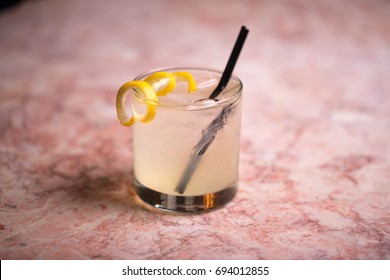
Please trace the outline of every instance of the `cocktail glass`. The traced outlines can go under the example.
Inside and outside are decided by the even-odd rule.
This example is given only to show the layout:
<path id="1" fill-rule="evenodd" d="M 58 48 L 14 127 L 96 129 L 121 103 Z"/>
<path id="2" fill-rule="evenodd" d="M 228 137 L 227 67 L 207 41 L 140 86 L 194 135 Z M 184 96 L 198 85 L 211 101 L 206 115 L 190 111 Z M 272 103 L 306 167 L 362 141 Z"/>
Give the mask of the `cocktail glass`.
<path id="1" fill-rule="evenodd" d="M 172 72 L 179 71 L 187 71 L 193 75 L 198 86 L 198 90 L 192 94 L 187 92 L 185 83 L 178 83 L 175 89 L 167 95 L 159 97 L 156 116 L 150 123 L 134 123 L 133 130 L 134 185 L 139 198 L 146 203 L 163 210 L 182 212 L 202 212 L 220 207 L 231 201 L 236 194 L 238 183 L 242 89 L 242 83 L 236 76 L 232 76 L 227 86 L 217 100 L 207 99 L 220 80 L 222 72 L 203 68 L 164 68 L 139 75 L 135 80 L 141 80 L 158 71 Z M 135 91 L 133 95 L 132 102 L 135 109 L 140 110 L 145 106 L 145 100 Z"/>

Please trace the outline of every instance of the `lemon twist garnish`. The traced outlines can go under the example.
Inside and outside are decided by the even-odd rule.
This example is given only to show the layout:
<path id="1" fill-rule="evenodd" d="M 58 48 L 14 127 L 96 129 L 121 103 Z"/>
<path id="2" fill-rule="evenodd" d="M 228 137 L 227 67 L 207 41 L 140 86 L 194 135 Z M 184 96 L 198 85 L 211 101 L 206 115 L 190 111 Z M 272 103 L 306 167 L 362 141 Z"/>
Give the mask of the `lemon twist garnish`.
<path id="1" fill-rule="evenodd" d="M 167 79 L 168 81 L 165 86 L 158 90 L 156 93 L 157 96 L 163 96 L 167 94 L 173 90 L 176 86 L 176 82 L 175 78 L 172 74 L 165 72 L 156 72 L 147 77 L 144 81 L 148 83 L 153 86 L 154 85 L 158 85 L 161 80 L 163 80 Z"/>
<path id="2" fill-rule="evenodd" d="M 176 79 L 176 80 L 181 81 L 185 81 L 188 83 L 188 87 L 187 91 L 190 92 L 194 92 L 197 90 L 197 86 L 195 80 L 192 75 L 188 72 L 182 71 L 178 72 L 174 72 L 173 74 Z"/>
<path id="3" fill-rule="evenodd" d="M 171 73 L 163 72 L 155 72 L 143 80 L 145 81 L 130 81 L 121 86 L 116 97 L 116 109 L 118 118 L 121 124 L 125 126 L 131 126 L 137 121 L 145 123 L 152 121 L 156 114 L 156 107 L 158 103 L 158 96 L 163 96 L 173 91 L 176 86 L 176 81 L 183 81 L 188 83 L 187 92 L 194 92 L 198 89 L 194 78 L 189 72 L 181 71 Z M 145 114 L 138 114 L 132 105 L 132 117 L 128 117 L 126 110 L 126 99 L 127 93 L 132 90 L 135 90 L 143 96 L 142 100 L 146 105 L 146 110 Z"/>
<path id="4" fill-rule="evenodd" d="M 130 81 L 121 86 L 117 94 L 116 101 L 116 105 L 117 115 L 119 120 L 122 125 L 126 126 L 130 126 L 136 122 L 134 121 L 148 122 L 152 121 L 155 116 L 156 112 L 156 107 L 158 99 L 154 90 L 151 85 L 144 81 Z M 141 115 L 136 112 L 133 105 L 133 113 L 132 117 L 128 118 L 126 111 L 126 97 L 128 92 L 134 89 L 143 95 L 146 105 L 146 110 L 145 114 Z"/>

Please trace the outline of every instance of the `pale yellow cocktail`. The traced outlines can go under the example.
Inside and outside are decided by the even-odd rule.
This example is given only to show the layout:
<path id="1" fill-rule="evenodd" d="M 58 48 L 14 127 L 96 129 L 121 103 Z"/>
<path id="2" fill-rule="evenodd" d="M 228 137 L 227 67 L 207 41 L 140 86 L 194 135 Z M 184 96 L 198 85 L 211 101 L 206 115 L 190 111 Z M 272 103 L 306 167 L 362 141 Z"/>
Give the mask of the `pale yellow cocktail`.
<path id="1" fill-rule="evenodd" d="M 238 182 L 242 83 L 237 77 L 233 76 L 226 87 L 217 100 L 207 99 L 220 80 L 221 72 L 198 68 L 160 69 L 159 71 L 170 73 L 185 71 L 192 74 L 197 86 L 196 91 L 188 93 L 188 84 L 184 81 L 178 81 L 174 89 L 165 95 L 158 96 L 158 100 L 149 101 L 135 89 L 132 96 L 133 110 L 141 114 L 148 110 L 147 104 L 153 104 L 153 119 L 147 123 L 135 122 L 133 126 L 133 147 L 135 186 L 139 197 L 145 202 L 162 209 L 176 211 L 193 212 L 211 209 L 225 204 L 234 197 Z M 153 87 L 155 91 L 166 86 L 167 80 L 154 81 Z M 155 72 L 150 72 L 136 77 L 136 81 L 143 80 Z"/>

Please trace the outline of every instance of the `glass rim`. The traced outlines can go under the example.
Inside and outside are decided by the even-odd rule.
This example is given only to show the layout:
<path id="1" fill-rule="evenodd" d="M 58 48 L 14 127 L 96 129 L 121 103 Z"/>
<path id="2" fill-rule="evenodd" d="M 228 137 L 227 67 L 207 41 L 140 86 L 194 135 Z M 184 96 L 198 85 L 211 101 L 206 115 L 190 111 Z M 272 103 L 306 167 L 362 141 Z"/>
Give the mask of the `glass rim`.
<path id="1" fill-rule="evenodd" d="M 158 103 L 158 107 L 160 108 L 178 110 L 200 110 L 219 107 L 236 102 L 241 96 L 243 88 L 243 84 L 241 80 L 237 76 L 233 74 L 230 79 L 235 81 L 239 85 L 236 87 L 234 87 L 228 91 L 225 90 L 223 94 L 227 92 L 233 91 L 232 95 L 222 99 L 218 99 L 214 102 L 210 103 L 187 103 L 171 105 L 167 105 L 163 103 Z M 206 72 L 216 73 L 222 76 L 223 72 L 219 70 L 211 68 L 201 67 L 188 67 L 182 66 L 180 67 L 166 67 L 156 68 L 149 71 L 144 72 L 136 76 L 133 80 L 142 80 L 148 76 L 154 73 L 162 71 L 168 72 L 179 71 L 187 71 L 191 72 L 191 70 L 197 71 Z"/>

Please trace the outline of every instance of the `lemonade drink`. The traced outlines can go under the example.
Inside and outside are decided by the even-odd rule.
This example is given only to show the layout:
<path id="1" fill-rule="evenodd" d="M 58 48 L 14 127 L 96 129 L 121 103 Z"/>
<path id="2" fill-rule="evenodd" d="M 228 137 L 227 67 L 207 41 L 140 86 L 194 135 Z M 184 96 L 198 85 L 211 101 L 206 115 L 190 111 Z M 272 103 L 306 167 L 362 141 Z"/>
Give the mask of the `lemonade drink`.
<path id="1" fill-rule="evenodd" d="M 240 80 L 233 76 L 228 85 L 217 101 L 207 99 L 218 83 L 221 76 L 220 72 L 203 69 L 193 68 L 184 70 L 192 73 L 197 85 L 197 91 L 192 93 L 186 93 L 186 83 L 178 83 L 174 90 L 167 95 L 159 97 L 154 120 L 147 124 L 138 122 L 133 125 L 133 148 L 135 185 L 140 198 L 146 202 L 160 208 L 169 210 L 188 211 L 197 211 L 216 207 L 226 203 L 233 198 L 237 187 L 238 177 L 239 151 L 241 108 L 241 95 L 242 85 Z M 186 168 L 196 153 L 195 148 L 207 130 L 210 124 L 220 115 L 223 108 L 229 108 L 229 113 L 220 121 L 218 129 L 212 134 L 212 142 L 208 144 L 207 150 L 201 155 L 182 193 L 177 191 L 177 187 L 180 183 Z M 142 111 L 145 106 L 145 101 L 135 93 L 132 100 L 134 108 L 138 111 Z M 142 80 L 152 73 L 147 73 L 136 78 L 136 80 Z M 183 69 L 165 69 L 166 73 Z"/>

